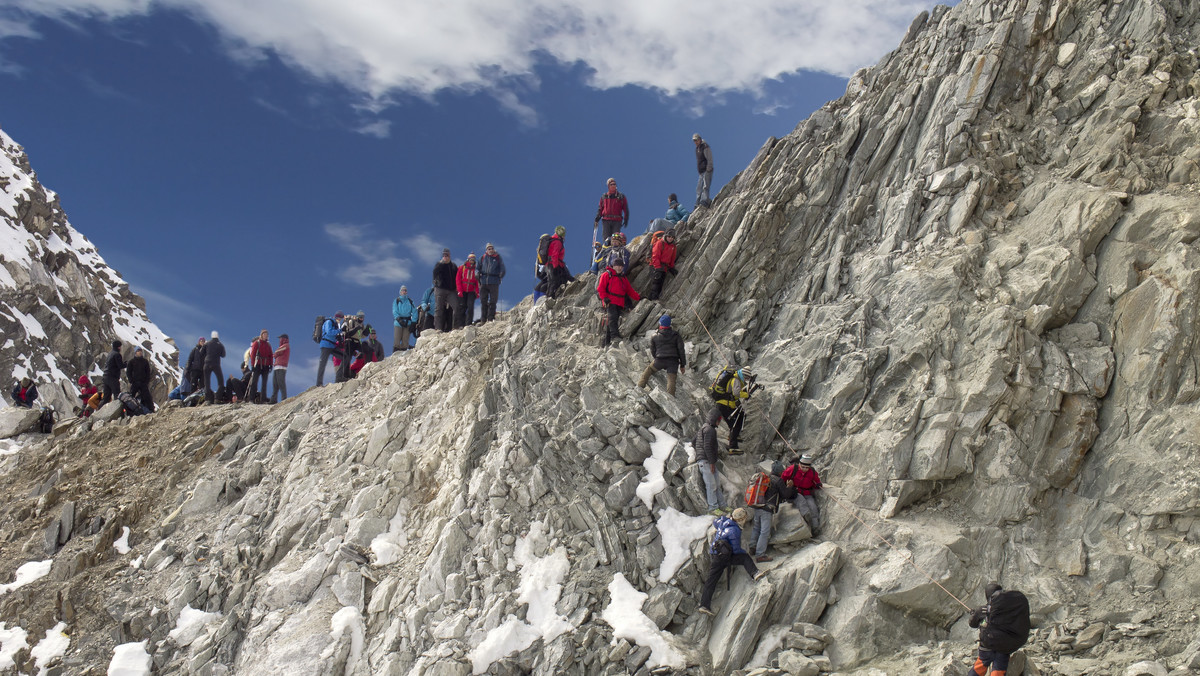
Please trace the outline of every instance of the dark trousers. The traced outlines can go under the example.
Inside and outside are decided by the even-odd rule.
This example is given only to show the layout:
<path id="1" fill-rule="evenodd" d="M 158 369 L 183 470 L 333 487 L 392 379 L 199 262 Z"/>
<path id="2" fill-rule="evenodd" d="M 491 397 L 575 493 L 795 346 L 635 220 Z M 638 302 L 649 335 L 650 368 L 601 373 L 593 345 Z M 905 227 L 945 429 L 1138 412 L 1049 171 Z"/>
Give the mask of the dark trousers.
<path id="1" fill-rule="evenodd" d="M 451 330 L 453 326 L 453 322 L 456 312 L 457 299 L 454 290 L 436 288 L 435 291 L 435 301 L 436 305 L 435 314 L 435 323 L 437 331 L 447 332 Z"/>
<path id="2" fill-rule="evenodd" d="M 102 381 L 102 403 L 109 403 L 120 391 L 120 387 L 119 376 L 114 378 L 105 376 Z"/>
<path id="3" fill-rule="evenodd" d="M 249 393 L 247 397 L 248 401 L 257 402 L 260 391 L 264 400 L 267 398 L 268 376 L 271 370 L 271 366 L 255 366 L 252 370 L 251 384 Z M 261 377 L 262 387 L 259 391 L 258 384 Z"/>
<path id="4" fill-rule="evenodd" d="M 480 284 L 481 321 L 485 322 L 494 320 L 498 298 L 499 283 L 493 284 Z"/>
<path id="5" fill-rule="evenodd" d="M 316 384 L 318 387 L 323 385 L 323 379 L 326 365 L 330 357 L 335 354 L 340 356 L 341 352 L 335 348 L 321 347 L 319 363 L 317 373 L 317 379 Z"/>
<path id="6" fill-rule="evenodd" d="M 286 374 L 287 370 L 285 366 L 284 368 L 277 368 L 273 370 L 273 385 L 271 399 L 271 404 L 276 402 L 287 398 L 286 381 Z M 277 397 L 282 392 L 282 398 Z"/>
<path id="7" fill-rule="evenodd" d="M 186 376 L 193 392 L 202 388 L 201 383 L 203 376 L 203 368 L 199 369 L 195 369 L 187 372 Z"/>
<path id="8" fill-rule="evenodd" d="M 213 366 L 205 365 L 203 369 L 203 376 L 205 397 L 205 401 L 212 403 L 214 400 L 214 391 L 210 388 L 211 380 L 211 375 L 215 373 L 217 381 L 217 390 L 216 394 L 223 397 L 224 391 L 224 379 L 220 363 Z"/>
<path id="9" fill-rule="evenodd" d="M 726 422 L 729 428 L 729 445 L 730 449 L 735 449 L 739 447 L 739 439 L 744 422 L 745 414 L 741 407 L 732 408 L 724 404 L 717 403 L 716 407 L 719 411 L 722 419 Z"/>
<path id="10" fill-rule="evenodd" d="M 153 412 L 155 408 L 152 396 L 149 389 L 148 383 L 141 383 L 135 384 L 131 383 L 130 390 L 131 394 L 137 398 L 147 410 Z"/>
<path id="11" fill-rule="evenodd" d="M 351 370 L 351 362 L 360 350 L 361 344 L 358 340 L 350 339 L 346 339 L 343 348 L 343 352 L 341 358 L 341 362 L 336 373 L 336 382 L 343 382 L 351 378 L 355 375 Z"/>
<path id="12" fill-rule="evenodd" d="M 613 303 L 609 303 L 606 308 L 607 320 L 606 332 L 603 341 L 603 347 L 607 347 L 611 344 L 613 340 L 618 340 L 620 337 L 620 326 L 619 328 L 620 316 L 623 308 Z"/>
<path id="13" fill-rule="evenodd" d="M 736 565 L 741 565 L 752 578 L 757 575 L 757 568 L 751 556 L 745 552 L 737 554 L 713 555 L 708 574 L 704 585 L 700 606 L 711 610 L 711 601 L 720 578 L 727 568 Z"/>
<path id="14" fill-rule="evenodd" d="M 650 300 L 657 300 L 660 298 L 667 274 L 665 269 L 654 268 L 652 271 L 652 278 L 650 290 L 647 297 Z"/>
<path id="15" fill-rule="evenodd" d="M 1010 659 L 1010 654 L 980 649 L 978 655 L 977 659 L 971 670 L 968 671 L 968 676 L 988 676 L 990 668 L 990 673 L 994 674 L 998 672 L 1002 674 L 1006 672 Z"/>
<path id="16" fill-rule="evenodd" d="M 474 320 L 474 311 L 477 294 L 473 292 L 464 292 L 458 299 L 458 304 L 455 321 L 455 328 L 460 328 L 471 325 Z"/>
<path id="17" fill-rule="evenodd" d="M 601 220 L 602 236 L 601 241 L 606 241 L 614 234 L 622 229 L 622 220 Z"/>

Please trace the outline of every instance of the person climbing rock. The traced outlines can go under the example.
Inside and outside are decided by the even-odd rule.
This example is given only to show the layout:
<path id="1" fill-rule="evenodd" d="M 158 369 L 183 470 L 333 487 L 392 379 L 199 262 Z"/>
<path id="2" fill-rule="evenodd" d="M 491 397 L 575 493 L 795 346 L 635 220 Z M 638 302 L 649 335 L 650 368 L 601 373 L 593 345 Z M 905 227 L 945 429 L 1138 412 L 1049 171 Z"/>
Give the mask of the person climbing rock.
<path id="1" fill-rule="evenodd" d="M 758 473 L 752 479 L 746 493 L 749 507 L 754 509 L 751 536 L 752 545 L 750 555 L 756 555 L 755 562 L 768 562 L 773 559 L 767 554 L 774 516 L 778 511 L 780 503 L 791 498 L 795 491 L 779 476 L 784 470 L 782 463 L 776 462 L 769 473 Z M 760 494 L 756 494 L 750 503 L 752 491 L 758 484 L 759 474 L 766 474 L 765 488 Z"/>
<path id="2" fill-rule="evenodd" d="M 457 305 L 457 266 L 452 262 L 449 248 L 445 248 L 442 253 L 442 257 L 439 262 L 434 265 L 432 277 L 435 294 L 435 302 L 433 314 L 436 322 L 436 330 L 448 333 L 452 329 Z"/>
<path id="3" fill-rule="evenodd" d="M 676 384 L 678 373 L 684 372 L 686 367 L 686 356 L 683 338 L 672 328 L 670 315 L 663 315 L 659 320 L 659 329 L 651 339 L 650 344 L 650 351 L 652 358 L 652 363 L 644 370 L 638 383 L 638 387 L 646 387 L 650 377 L 660 370 L 667 372 L 667 391 L 671 396 L 675 395 Z"/>
<path id="4" fill-rule="evenodd" d="M 1012 653 L 1016 652 L 1027 642 L 1030 630 L 1030 610 L 1028 601 L 1024 594 L 1015 590 L 1004 590 L 1000 584 L 992 582 L 985 586 L 986 604 L 973 611 L 968 623 L 971 628 L 979 628 L 979 647 L 977 660 L 967 676 L 1004 676 Z"/>
<path id="5" fill-rule="evenodd" d="M 670 229 L 657 241 L 653 244 L 650 265 L 652 272 L 651 288 L 648 297 L 652 301 L 660 298 L 667 274 L 673 275 L 677 274 L 675 266 L 676 261 L 677 249 L 675 242 L 675 229 Z"/>
<path id="6" fill-rule="evenodd" d="M 794 460 L 781 475 L 784 481 L 789 483 L 796 492 L 793 502 L 810 527 L 810 531 L 814 537 L 818 536 L 821 526 L 821 515 L 814 491 L 822 490 L 823 486 L 818 473 L 812 466 L 813 458 L 810 454 L 804 454 Z"/>
<path id="7" fill-rule="evenodd" d="M 715 516 L 719 516 L 725 511 L 722 506 L 723 500 L 720 489 L 719 478 L 717 471 L 717 463 L 719 459 L 719 450 L 716 431 L 716 426 L 719 421 L 719 417 L 714 411 L 710 411 L 708 417 L 697 433 L 693 444 L 705 488 L 706 500 L 709 512 Z"/>
<path id="8" fill-rule="evenodd" d="M 149 384 L 153 375 L 151 366 L 141 347 L 137 347 L 126 367 L 126 376 L 130 385 L 130 391 L 148 411 L 153 412 L 155 408 L 152 396 L 149 389 Z"/>
<path id="9" fill-rule="evenodd" d="M 610 240 L 610 244 L 606 259 L 606 266 L 611 266 L 616 259 L 621 261 L 627 273 L 630 268 L 631 253 L 627 246 L 626 236 L 621 231 L 613 234 Z"/>
<path id="10" fill-rule="evenodd" d="M 38 392 L 36 386 L 30 377 L 24 377 L 12 388 L 12 397 L 14 406 L 24 408 L 32 408 L 38 396 Z"/>
<path id="11" fill-rule="evenodd" d="M 103 386 L 103 403 L 109 403 L 120 391 L 120 381 L 121 373 L 125 367 L 125 362 L 121 354 L 122 341 L 115 339 L 112 343 L 112 349 L 107 358 L 103 370 L 102 382 Z"/>
<path id="12" fill-rule="evenodd" d="M 99 402 L 99 391 L 86 374 L 79 377 L 78 382 L 80 389 L 79 397 L 81 401 L 81 405 L 77 415 L 80 417 L 88 417 L 98 408 Z M 94 406 L 92 400 L 95 399 Z"/>
<path id="13" fill-rule="evenodd" d="M 755 383 L 755 375 L 747 368 L 735 369 L 727 366 L 717 377 L 709 388 L 710 395 L 715 401 L 714 409 L 729 427 L 729 455 L 741 455 L 742 451 L 739 445 L 740 434 L 744 424 L 745 413 L 742 404 L 749 399 L 750 395 L 762 387 Z"/>
<path id="14" fill-rule="evenodd" d="M 696 190 L 696 202 L 695 207 L 708 207 L 712 204 L 709 195 L 712 181 L 714 166 L 711 148 L 697 132 L 692 137 L 694 143 L 699 177 Z"/>
<path id="15" fill-rule="evenodd" d="M 627 226 L 629 219 L 629 210 L 626 196 L 617 190 L 617 183 L 615 178 L 609 178 L 606 183 L 607 190 L 600 199 L 597 213 L 595 219 L 595 224 L 602 227 L 602 233 L 599 240 L 607 240 L 615 233 Z"/>
<path id="16" fill-rule="evenodd" d="M 721 574 L 728 568 L 735 565 L 741 565 L 756 582 L 764 573 L 758 570 L 751 556 L 744 551 L 741 546 L 742 529 L 749 520 L 749 513 L 743 508 L 738 508 L 729 516 L 718 517 L 712 522 L 717 531 L 711 542 L 709 550 L 711 561 L 707 577 L 703 588 L 699 611 L 711 616 L 715 614 L 711 609 L 711 601 Z"/>
<path id="17" fill-rule="evenodd" d="M 477 271 L 477 262 L 476 255 L 473 251 L 468 256 L 463 265 L 458 268 L 456 276 L 456 287 L 458 298 L 458 309 L 453 328 L 461 328 L 474 324 L 474 313 L 475 305 L 479 292 L 479 281 Z"/>
<path id="18" fill-rule="evenodd" d="M 498 297 L 499 287 L 506 273 L 504 261 L 492 243 L 487 243 L 484 254 L 478 264 L 481 322 L 486 322 L 495 320 Z"/>
<path id="19" fill-rule="evenodd" d="M 624 275 L 624 267 L 620 260 L 615 260 L 600 277 L 597 286 L 597 293 L 607 313 L 607 325 L 602 347 L 607 347 L 615 340 L 620 338 L 620 329 L 619 324 L 621 312 L 625 309 L 627 303 L 635 302 L 641 298 Z"/>

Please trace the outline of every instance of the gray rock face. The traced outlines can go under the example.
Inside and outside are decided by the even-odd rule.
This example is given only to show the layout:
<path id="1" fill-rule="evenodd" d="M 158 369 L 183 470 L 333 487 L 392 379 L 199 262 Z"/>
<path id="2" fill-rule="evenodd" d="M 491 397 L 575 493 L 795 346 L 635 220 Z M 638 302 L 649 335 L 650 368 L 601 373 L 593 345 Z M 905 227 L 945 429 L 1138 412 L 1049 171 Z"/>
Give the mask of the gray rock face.
<path id="1" fill-rule="evenodd" d="M 131 357 L 135 348 L 141 345 L 158 374 L 151 386 L 157 400 L 162 401 L 178 381 L 178 352 L 173 341 L 146 318 L 144 300 L 132 293 L 116 271 L 107 265 L 94 246 L 68 222 L 57 195 L 41 186 L 22 148 L 0 130 L 0 227 L 8 244 L 0 260 L 0 331 L 9 339 L 0 349 L 0 372 L 17 379 L 29 375 L 38 386 L 39 403 L 53 405 L 60 415 L 69 415 L 78 402 L 77 378 L 87 374 L 97 381 L 113 339 L 122 339 L 124 357 Z M 3 382 L 6 400 L 13 383 Z"/>
<path id="2" fill-rule="evenodd" d="M 348 386 L 310 391 L 278 407 L 190 409 L 67 433 L 4 464 L 9 501 L 0 507 L 0 565 L 10 571 L 53 543 L 56 574 L 0 599 L 0 622 L 28 621 L 30 635 L 54 626 L 44 598 L 57 598 L 76 635 L 105 637 L 77 648 L 85 664 L 106 664 L 113 643 L 147 640 L 163 673 L 534 674 L 639 673 L 659 668 L 695 673 L 965 673 L 975 636 L 965 619 L 991 579 L 1027 593 L 1036 629 L 1021 656 L 1027 673 L 1119 673 L 1143 661 L 1180 674 L 1200 663 L 1192 616 L 1200 587 L 1200 479 L 1193 442 L 1200 377 L 1196 366 L 1200 155 L 1193 146 L 1200 124 L 1200 6 L 1175 0 L 965 2 L 920 16 L 896 51 L 852 77 L 846 93 L 762 151 L 680 234 L 679 272 L 661 305 L 641 304 L 623 325 L 629 339 L 607 351 L 588 344 L 595 297 L 585 278 L 551 303 L 522 302 L 497 323 L 423 338 L 417 349 L 374 365 Z M 809 451 L 824 479 L 821 538 L 813 541 L 789 506 L 782 511 L 765 577 L 755 582 L 740 570 L 717 588 L 714 619 L 696 611 L 707 566 L 705 517 L 668 519 L 706 511 L 697 467 L 679 443 L 660 460 L 651 454 L 652 426 L 688 443 L 710 403 L 704 390 L 716 369 L 731 359 L 754 368 L 764 386 L 747 405 L 744 455 L 720 463 L 726 496 L 735 502 L 758 463 Z M 674 399 L 633 387 L 648 354 L 646 336 L 660 307 L 670 310 L 694 349 Z M 184 648 L 165 639 L 185 605 L 224 614 Z M 646 596 L 623 631 L 610 613 L 617 573 Z M 68 504 L 97 529 L 61 538 Z M 136 569 L 110 547 L 124 525 L 132 531 Z M 682 549 L 682 563 L 670 579 L 658 579 L 664 560 Z M 144 447 L 129 449 L 129 428 L 142 433 Z"/>

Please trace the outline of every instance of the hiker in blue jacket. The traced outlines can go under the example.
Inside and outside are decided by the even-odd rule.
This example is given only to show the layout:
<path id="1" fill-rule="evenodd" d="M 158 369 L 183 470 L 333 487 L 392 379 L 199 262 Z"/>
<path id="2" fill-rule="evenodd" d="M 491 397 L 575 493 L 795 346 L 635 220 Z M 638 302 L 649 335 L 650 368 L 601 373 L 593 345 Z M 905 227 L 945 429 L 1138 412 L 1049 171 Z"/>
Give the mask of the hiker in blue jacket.
<path id="1" fill-rule="evenodd" d="M 494 320 L 497 306 L 499 285 L 507 272 L 502 258 L 492 243 L 487 243 L 483 257 L 479 260 L 478 267 L 479 288 L 481 307 L 480 323 Z"/>
<path id="2" fill-rule="evenodd" d="M 679 204 L 676 193 L 671 193 L 668 199 L 669 205 L 664 217 L 653 219 L 650 223 L 647 233 L 653 232 L 657 230 L 665 230 L 670 229 L 682 224 L 686 224 L 689 214 L 687 210 Z"/>
<path id="3" fill-rule="evenodd" d="M 394 319 L 394 330 L 393 353 L 400 351 L 411 349 L 408 338 L 415 328 L 419 317 L 419 306 L 408 295 L 407 286 L 401 286 L 398 297 L 394 300 L 392 311 Z"/>
<path id="4" fill-rule="evenodd" d="M 320 359 L 318 368 L 316 385 L 319 387 L 323 385 L 323 379 L 325 368 L 330 356 L 336 354 L 341 357 L 341 332 L 339 325 L 344 318 L 344 313 L 338 311 L 333 318 L 327 318 L 322 325 L 320 345 Z"/>
<path id="5" fill-rule="evenodd" d="M 436 311 L 435 300 L 435 287 L 430 287 L 424 295 L 419 309 L 425 311 L 425 318 L 421 320 L 418 333 L 425 330 L 434 328 Z"/>
<path id="6" fill-rule="evenodd" d="M 719 578 L 726 569 L 735 565 L 742 565 L 755 581 L 766 573 L 758 570 L 751 556 L 741 548 L 742 529 L 749 520 L 749 513 L 743 508 L 738 508 L 729 516 L 717 517 L 713 522 L 716 532 L 709 549 L 711 560 L 710 566 L 703 590 L 700 605 L 700 611 L 710 616 L 715 614 L 711 609 L 711 601 Z"/>

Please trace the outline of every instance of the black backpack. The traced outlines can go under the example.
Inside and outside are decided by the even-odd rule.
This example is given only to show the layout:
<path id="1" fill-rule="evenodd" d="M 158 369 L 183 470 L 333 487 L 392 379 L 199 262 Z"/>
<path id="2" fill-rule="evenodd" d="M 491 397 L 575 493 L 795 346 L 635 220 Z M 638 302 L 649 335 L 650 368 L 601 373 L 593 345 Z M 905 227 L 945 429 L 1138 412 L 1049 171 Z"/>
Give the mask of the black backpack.
<path id="1" fill-rule="evenodd" d="M 1028 640 L 1030 629 L 1030 608 L 1028 600 L 1022 592 L 1014 590 L 1002 590 L 993 595 L 990 602 L 986 626 L 981 630 L 980 643 L 982 648 L 1000 652 L 1012 653 L 1024 646 Z"/>
<path id="2" fill-rule="evenodd" d="M 52 433 L 56 419 L 55 412 L 52 408 L 47 408 L 42 410 L 41 414 L 38 420 L 38 430 L 42 433 Z"/>
<path id="3" fill-rule="evenodd" d="M 537 261 L 539 265 L 545 265 L 548 261 L 548 256 L 550 241 L 553 236 L 547 233 L 542 235 L 539 239 L 537 254 Z"/>
<path id="4" fill-rule="evenodd" d="M 312 337 L 314 342 L 320 343 L 322 336 L 323 325 L 326 320 L 325 316 L 318 315 L 315 321 L 313 335 Z"/>
<path id="5" fill-rule="evenodd" d="M 717 374 L 709 388 L 709 393 L 711 398 L 715 400 L 722 400 L 727 399 L 730 395 L 730 382 L 736 375 L 737 369 L 727 365 Z"/>

